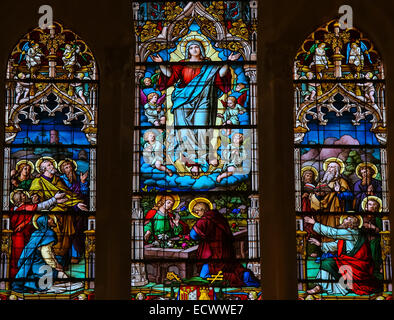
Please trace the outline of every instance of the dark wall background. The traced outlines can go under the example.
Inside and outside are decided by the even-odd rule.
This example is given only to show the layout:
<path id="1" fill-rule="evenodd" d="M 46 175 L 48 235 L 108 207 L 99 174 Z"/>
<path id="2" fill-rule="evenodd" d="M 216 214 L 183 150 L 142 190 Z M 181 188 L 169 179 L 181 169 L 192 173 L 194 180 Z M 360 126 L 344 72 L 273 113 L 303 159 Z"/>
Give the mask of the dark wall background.
<path id="1" fill-rule="evenodd" d="M 312 2 L 305 0 L 293 1 L 267 0 L 259 2 L 259 52 L 258 63 L 259 133 L 259 149 L 262 219 L 262 263 L 264 299 L 297 299 L 295 239 L 293 151 L 292 141 L 293 113 L 292 67 L 294 55 L 305 38 L 317 28 L 338 15 L 338 8 L 344 4 L 352 5 L 354 13 L 354 25 L 366 33 L 379 49 L 385 62 L 387 81 L 387 104 L 389 108 L 388 120 L 394 117 L 389 103 L 394 100 L 394 43 L 391 39 L 394 32 L 394 3 L 385 0 L 329 1 L 316 0 Z M 20 0 L 16 1 L 1 1 L 0 6 L 0 100 L 5 101 L 4 80 L 8 56 L 19 38 L 38 25 L 38 8 L 45 4 L 51 5 L 54 11 L 54 20 L 61 22 L 65 28 L 72 30 L 85 40 L 95 54 L 100 73 L 98 154 L 97 185 L 96 278 L 96 299 L 128 299 L 130 294 L 130 236 L 131 192 L 132 109 L 134 99 L 132 10 L 130 0 L 108 0 L 104 1 L 84 0 L 52 1 Z M 389 173 L 389 188 L 394 191 L 394 177 L 392 169 Z M 393 143 L 389 142 L 389 159 L 394 159 Z M 0 129 L 0 142 L 4 147 L 4 131 Z M 4 129 L 4 118 L 0 115 L 0 127 Z M 391 137 L 394 126 L 390 126 Z"/>

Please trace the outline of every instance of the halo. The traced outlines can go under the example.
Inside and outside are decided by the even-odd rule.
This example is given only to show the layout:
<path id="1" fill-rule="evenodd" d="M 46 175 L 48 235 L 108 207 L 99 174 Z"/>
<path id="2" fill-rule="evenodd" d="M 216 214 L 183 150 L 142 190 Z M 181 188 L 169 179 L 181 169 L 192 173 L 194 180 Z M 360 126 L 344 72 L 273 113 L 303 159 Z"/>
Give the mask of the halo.
<path id="1" fill-rule="evenodd" d="M 359 170 L 364 167 L 370 167 L 373 171 L 374 169 L 374 173 L 372 177 L 373 178 L 375 178 L 377 176 L 378 172 L 377 166 L 372 163 L 368 162 L 362 162 L 357 166 L 355 171 L 357 176 L 361 179 L 362 179 L 362 176 L 359 174 Z"/>
<path id="2" fill-rule="evenodd" d="M 13 195 L 18 191 L 19 191 L 23 192 L 29 199 L 30 197 L 29 193 L 25 190 L 21 189 L 16 189 L 12 191 L 10 195 L 10 201 L 13 205 L 14 204 L 13 197 Z"/>
<path id="3" fill-rule="evenodd" d="M 193 210 L 194 206 L 199 202 L 207 203 L 211 211 L 213 209 L 213 205 L 212 204 L 208 199 L 201 197 L 200 197 L 192 200 L 189 204 L 188 208 L 190 213 L 194 216 L 198 218 L 202 218 L 201 217 L 194 213 Z"/>
<path id="4" fill-rule="evenodd" d="M 340 173 L 342 174 L 345 169 L 345 165 L 343 161 L 338 158 L 334 157 L 332 157 L 327 159 L 326 159 L 323 164 L 323 170 L 326 171 L 329 164 L 333 162 L 335 162 L 339 164 L 340 166 Z"/>
<path id="5" fill-rule="evenodd" d="M 72 159 L 67 158 L 65 159 L 60 161 L 58 164 L 59 171 L 62 173 L 64 173 L 61 169 L 61 167 L 63 163 L 69 161 L 67 162 L 72 162 L 74 166 L 74 170 L 77 171 L 78 166 L 76 162 Z"/>
<path id="6" fill-rule="evenodd" d="M 301 168 L 301 177 L 302 177 L 305 171 L 309 171 L 309 170 L 313 172 L 314 172 L 315 176 L 315 180 L 317 183 L 319 175 L 317 169 L 315 167 L 311 166 L 305 166 Z"/>
<path id="7" fill-rule="evenodd" d="M 44 215 L 39 214 L 35 214 L 33 217 L 32 221 L 33 225 L 37 230 L 39 229 L 37 225 L 37 219 L 42 216 Z M 51 214 L 47 216 L 51 218 L 54 220 L 54 221 L 57 226 L 57 219 L 55 215 Z"/>
<path id="8" fill-rule="evenodd" d="M 29 165 L 31 169 L 31 172 L 33 172 L 35 168 L 33 163 L 31 161 L 27 160 L 21 160 L 17 162 L 16 167 L 15 166 L 16 171 L 20 171 L 19 170 L 20 165 L 25 164 Z"/>
<path id="9" fill-rule="evenodd" d="M 186 58 L 186 48 L 189 42 L 194 40 L 200 42 L 204 48 L 205 53 L 205 57 L 209 56 L 208 55 L 209 47 L 209 43 L 207 39 L 201 35 L 197 34 L 193 34 L 186 37 L 185 37 L 179 45 L 179 50 L 184 58 L 185 56 Z"/>
<path id="10" fill-rule="evenodd" d="M 379 208 L 379 212 L 382 212 L 383 206 L 382 201 L 379 197 L 375 196 L 368 196 L 364 198 L 361 203 L 361 206 L 364 212 L 365 210 L 366 205 L 369 200 L 373 200 L 378 202 L 380 206 Z"/>
<path id="11" fill-rule="evenodd" d="M 360 222 L 358 228 L 361 228 L 362 227 L 364 222 L 363 223 L 363 219 L 361 215 L 357 215 L 356 217 L 358 218 Z M 340 218 L 340 224 L 342 224 L 344 219 L 352 215 L 342 215 Z"/>
<path id="12" fill-rule="evenodd" d="M 51 161 L 55 168 L 57 169 L 58 167 L 56 160 L 54 158 L 46 156 L 40 158 L 36 161 L 35 166 L 35 168 L 37 172 L 39 172 L 39 168 L 41 164 L 44 160 L 48 160 Z"/>
<path id="13" fill-rule="evenodd" d="M 164 197 L 168 197 L 169 196 L 173 198 L 174 200 L 174 202 L 172 210 L 174 210 L 178 207 L 180 203 L 180 199 L 179 195 L 175 194 L 169 194 L 165 195 L 157 195 L 155 199 L 155 201 L 156 205 L 159 200 L 160 200 Z"/>

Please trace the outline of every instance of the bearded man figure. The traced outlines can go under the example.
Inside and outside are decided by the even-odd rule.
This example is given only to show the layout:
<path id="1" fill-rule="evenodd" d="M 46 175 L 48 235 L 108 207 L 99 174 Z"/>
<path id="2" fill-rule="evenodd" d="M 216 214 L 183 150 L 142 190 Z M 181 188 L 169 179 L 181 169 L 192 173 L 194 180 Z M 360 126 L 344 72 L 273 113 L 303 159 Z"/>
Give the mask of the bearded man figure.
<path id="1" fill-rule="evenodd" d="M 29 191 L 30 195 L 35 194 L 39 197 L 40 201 L 45 201 L 51 199 L 59 191 L 65 194 L 67 201 L 57 204 L 51 208 L 51 211 L 63 212 L 66 211 L 88 211 L 88 209 L 81 198 L 67 187 L 61 178 L 56 175 L 56 163 L 54 159 L 48 157 L 46 158 L 42 158 L 37 161 L 36 166 L 39 169 L 40 175 L 36 178 L 33 181 Z M 71 247 L 70 238 L 75 232 L 72 215 L 68 214 L 56 214 L 56 216 L 58 223 L 54 230 L 56 232 L 58 241 L 54 248 L 56 255 L 65 257 Z"/>
<path id="2" fill-rule="evenodd" d="M 365 163 L 361 163 L 357 166 L 356 171 L 357 176 L 360 178 L 354 185 L 354 193 L 356 201 L 355 202 L 355 210 L 361 212 L 363 211 L 362 204 L 363 199 L 369 196 L 375 196 L 382 199 L 382 182 L 374 178 L 378 175 L 378 168 L 372 163 L 367 162 Z"/>
<path id="3" fill-rule="evenodd" d="M 305 217 L 304 221 L 312 225 L 315 232 L 323 236 L 333 239 L 334 241 L 323 243 L 314 238 L 308 240 L 315 245 L 320 246 L 322 251 L 326 253 L 330 252 L 336 255 L 325 259 L 321 262 L 320 269 L 316 277 L 317 283 L 315 287 L 307 291 L 308 294 L 317 294 L 325 292 L 331 295 L 346 295 L 351 292 L 360 295 L 368 295 L 376 292 L 381 289 L 379 284 L 374 275 L 374 266 L 368 241 L 360 229 L 363 223 L 361 216 L 349 216 L 344 218 L 340 225 L 334 228 L 316 222 L 313 217 Z"/>
<path id="4" fill-rule="evenodd" d="M 341 174 L 344 169 L 344 164 L 339 158 L 330 158 L 325 161 L 323 166 L 325 173 L 316 188 L 314 193 L 311 197 L 311 205 L 312 211 L 321 211 L 329 213 L 333 213 L 346 212 L 352 210 L 354 197 L 348 183 L 341 175 Z M 332 227 L 337 224 L 334 215 L 328 214 L 321 218 L 321 223 Z"/>

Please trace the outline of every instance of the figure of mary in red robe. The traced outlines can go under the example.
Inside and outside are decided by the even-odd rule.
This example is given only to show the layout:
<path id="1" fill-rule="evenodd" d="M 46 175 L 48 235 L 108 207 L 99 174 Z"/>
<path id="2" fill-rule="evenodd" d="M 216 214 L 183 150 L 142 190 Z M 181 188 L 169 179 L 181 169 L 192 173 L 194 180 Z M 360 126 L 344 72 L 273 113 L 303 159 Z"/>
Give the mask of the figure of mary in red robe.
<path id="1" fill-rule="evenodd" d="M 200 241 L 198 248 L 197 257 L 201 262 L 198 267 L 201 268 L 200 277 L 207 278 L 216 275 L 221 271 L 223 275 L 224 280 L 228 282 L 230 286 L 238 287 L 243 286 L 250 286 L 259 287 L 260 284 L 251 271 L 243 267 L 236 259 L 233 234 L 225 217 L 216 210 L 209 210 L 208 206 L 204 203 L 198 203 L 193 207 L 193 212 L 201 217 L 194 225 L 190 233 L 190 237 L 194 240 Z"/>
<path id="2" fill-rule="evenodd" d="M 171 95 L 172 104 L 171 111 L 174 116 L 174 126 L 178 126 L 185 127 L 185 129 L 177 129 L 174 138 L 174 148 L 183 143 L 186 150 L 183 155 L 186 159 L 186 163 L 191 169 L 192 174 L 197 175 L 201 165 L 205 164 L 207 160 L 197 156 L 195 150 L 199 150 L 198 146 L 205 146 L 206 142 L 206 129 L 190 129 L 197 126 L 214 126 L 216 123 L 218 95 L 218 88 L 222 93 L 228 93 L 231 88 L 231 74 L 228 65 L 219 65 L 203 63 L 210 60 L 206 55 L 203 43 L 195 39 L 187 42 L 185 50 L 185 59 L 176 64 L 169 66 L 162 65 L 163 60 L 159 55 L 151 57 L 153 61 L 160 64 L 161 73 L 158 79 L 158 90 L 164 90 L 174 85 L 174 89 Z M 239 58 L 240 54 L 231 54 L 227 60 L 234 61 Z"/>

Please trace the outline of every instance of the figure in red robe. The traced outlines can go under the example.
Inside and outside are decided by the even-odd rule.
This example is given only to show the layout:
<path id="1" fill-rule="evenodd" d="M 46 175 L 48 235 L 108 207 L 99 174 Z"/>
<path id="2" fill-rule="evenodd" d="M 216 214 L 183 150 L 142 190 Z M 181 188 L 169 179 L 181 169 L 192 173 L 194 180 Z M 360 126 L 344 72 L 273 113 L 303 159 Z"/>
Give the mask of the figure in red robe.
<path id="1" fill-rule="evenodd" d="M 190 237 L 194 240 L 200 241 L 198 248 L 197 257 L 201 262 L 198 267 L 201 268 L 200 277 L 205 278 L 213 277 L 221 272 L 224 280 L 228 282 L 229 285 L 234 287 L 247 286 L 259 287 L 260 283 L 254 276 L 252 272 L 244 267 L 237 261 L 234 246 L 234 238 L 226 218 L 216 210 L 209 210 L 209 206 L 204 202 L 197 202 L 192 210 L 194 214 L 200 216 L 199 220 L 194 225 L 190 233 Z"/>
<path id="2" fill-rule="evenodd" d="M 340 225 L 335 228 L 323 225 L 315 221 L 314 217 L 304 217 L 305 222 L 311 224 L 315 232 L 323 236 L 333 239 L 335 241 L 329 242 L 321 242 L 312 237 L 309 241 L 318 246 L 320 246 L 323 252 L 336 252 L 336 254 L 321 261 L 320 270 L 315 279 L 323 280 L 313 288 L 307 291 L 308 294 L 317 294 L 322 292 L 326 292 L 331 295 L 347 295 L 350 291 L 358 295 L 369 295 L 377 292 L 381 290 L 381 285 L 374 276 L 374 263 L 372 259 L 369 243 L 367 239 L 360 229 L 361 222 L 359 217 L 355 216 L 347 216 Z"/>
<path id="3" fill-rule="evenodd" d="M 67 200 L 64 193 L 59 192 L 52 198 L 46 201 L 39 203 L 39 200 L 36 194 L 32 194 L 32 199 L 28 198 L 22 190 L 17 190 L 12 195 L 12 199 L 14 206 L 10 210 L 15 212 L 11 217 L 10 221 L 13 232 L 11 238 L 12 242 L 10 260 L 10 270 L 9 277 L 13 279 L 18 272 L 18 261 L 24 248 L 29 241 L 31 236 L 35 229 L 32 223 L 32 219 L 36 211 L 47 210 L 58 203 L 61 203 Z"/>
<path id="4" fill-rule="evenodd" d="M 231 73 L 228 65 L 218 65 L 204 63 L 210 60 L 206 55 L 204 44 L 196 40 L 192 40 L 187 42 L 185 50 L 185 58 L 175 65 L 167 66 L 163 64 L 163 60 L 159 55 L 151 57 L 154 62 L 159 63 L 161 72 L 157 84 L 159 90 L 163 90 L 173 86 L 174 89 L 171 95 L 171 99 L 172 103 L 171 112 L 174 116 L 174 126 L 178 127 L 173 134 L 173 148 L 178 150 L 173 152 L 175 157 L 179 158 L 179 152 L 182 153 L 182 162 L 183 160 L 193 176 L 197 176 L 208 164 L 216 167 L 218 164 L 217 156 L 214 155 L 216 149 L 214 143 L 209 149 L 212 154 L 196 155 L 196 151 L 206 146 L 207 129 L 195 129 L 196 126 L 210 127 L 216 125 L 217 111 L 217 103 L 219 96 L 219 89 L 222 94 L 230 92 L 231 86 Z M 231 54 L 228 58 L 229 61 L 234 61 L 238 59 L 241 54 Z"/>

